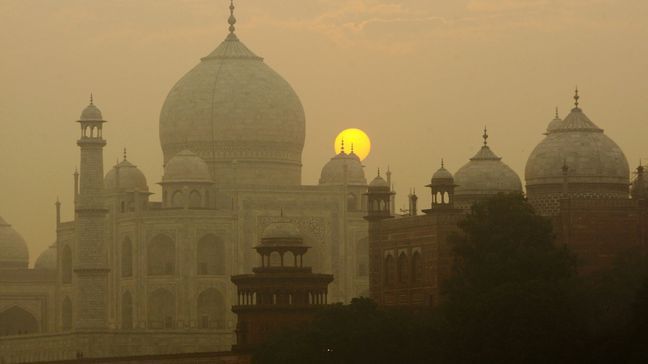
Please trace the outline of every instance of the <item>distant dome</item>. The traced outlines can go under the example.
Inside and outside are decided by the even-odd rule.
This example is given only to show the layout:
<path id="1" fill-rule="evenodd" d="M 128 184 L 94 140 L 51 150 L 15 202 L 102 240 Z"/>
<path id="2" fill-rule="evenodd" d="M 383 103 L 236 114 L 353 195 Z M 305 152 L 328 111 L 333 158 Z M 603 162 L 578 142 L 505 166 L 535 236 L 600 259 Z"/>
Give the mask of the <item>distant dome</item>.
<path id="1" fill-rule="evenodd" d="M 551 120 L 547 127 L 546 133 L 548 134 L 549 133 L 555 130 L 560 128 L 563 121 L 560 117 L 559 118 L 558 112 L 556 109 L 556 114 L 553 120 Z"/>
<path id="2" fill-rule="evenodd" d="M 178 182 L 185 182 L 208 183 L 212 182 L 208 167 L 204 160 L 190 150 L 183 150 L 168 161 L 164 168 L 163 183 Z"/>
<path id="3" fill-rule="evenodd" d="M 563 180 L 562 166 L 566 164 L 568 168 L 568 175 L 569 183 L 608 184 L 623 185 L 626 191 L 629 181 L 629 168 L 627 160 L 623 152 L 616 143 L 604 134 L 602 130 L 589 119 L 580 108 L 576 107 L 570 113 L 565 120 L 551 128 L 547 135 L 534 149 L 528 159 L 525 170 L 525 178 L 528 186 L 547 184 L 561 184 Z"/>
<path id="4" fill-rule="evenodd" d="M 25 241 L 20 234 L 16 231 L 0 216 L 0 269 L 5 268 L 28 268 L 29 256 L 27 245 Z"/>
<path id="5" fill-rule="evenodd" d="M 292 244 L 300 244 L 304 241 L 298 228 L 289 220 L 285 218 L 281 218 L 281 220 L 277 222 L 273 222 L 264 229 L 261 240 L 261 244 L 276 244 L 278 243 L 283 244 L 287 243 Z"/>
<path id="6" fill-rule="evenodd" d="M 136 191 L 147 192 L 149 191 L 146 178 L 142 172 L 134 165 L 127 160 L 124 160 L 113 167 L 106 175 L 104 179 L 104 185 L 107 190 L 115 190 L 119 187 L 120 190 L 127 191 Z M 116 180 L 119 175 L 119 181 Z"/>
<path id="7" fill-rule="evenodd" d="M 379 175 L 377 175 L 371 182 L 369 185 L 369 187 L 383 187 L 388 188 L 390 187 L 387 181 L 384 179 Z"/>
<path id="8" fill-rule="evenodd" d="M 367 184 L 366 178 L 364 172 L 363 166 L 358 156 L 353 152 L 346 154 L 343 151 L 336 155 L 322 168 L 321 175 L 319 182 L 320 185 L 343 185 L 345 182 L 349 185 L 357 185 L 366 186 Z"/>
<path id="9" fill-rule="evenodd" d="M 457 186 L 455 190 L 456 201 L 460 201 L 461 196 L 485 196 L 499 193 L 522 192 L 522 185 L 519 176 L 507 165 L 501 161 L 501 158 L 494 154 L 485 142 L 479 151 L 471 158 L 469 162 L 460 168 L 454 175 L 454 181 Z M 485 132 L 484 137 L 488 137 Z"/>
<path id="10" fill-rule="evenodd" d="M 55 270 L 57 267 L 57 252 L 56 243 L 54 243 L 41 253 L 35 263 L 34 268 L 36 269 L 40 269 Z"/>
<path id="11" fill-rule="evenodd" d="M 102 114 L 99 108 L 94 105 L 91 100 L 91 102 L 82 112 L 81 117 L 80 115 L 80 120 L 85 121 L 99 121 L 103 120 Z"/>
<path id="12" fill-rule="evenodd" d="M 222 43 L 176 83 L 169 93 L 162 108 L 160 118 L 160 138 L 166 164 L 181 149 L 190 148 L 209 165 L 216 183 L 234 183 L 233 174 L 238 184 L 297 185 L 301 183 L 301 158 L 305 137 L 305 114 L 299 98 L 289 83 L 245 46 L 234 33 L 230 33 Z"/>
<path id="13" fill-rule="evenodd" d="M 454 184 L 454 178 L 452 174 L 446 169 L 444 167 L 442 163 L 441 169 L 440 167 L 433 175 L 431 179 L 431 186 L 441 185 Z"/>

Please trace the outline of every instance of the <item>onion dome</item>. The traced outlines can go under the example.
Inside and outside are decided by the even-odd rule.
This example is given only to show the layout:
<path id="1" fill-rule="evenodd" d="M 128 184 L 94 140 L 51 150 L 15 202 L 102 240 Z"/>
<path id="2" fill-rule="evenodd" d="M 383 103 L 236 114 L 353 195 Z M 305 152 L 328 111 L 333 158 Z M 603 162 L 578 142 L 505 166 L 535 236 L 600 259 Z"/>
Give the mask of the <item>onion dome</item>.
<path id="1" fill-rule="evenodd" d="M 390 187 L 388 183 L 385 179 L 380 176 L 380 173 L 378 173 L 378 175 L 373 179 L 369 185 L 369 187 L 376 188 L 376 187 L 383 188 L 387 188 L 389 189 Z"/>
<path id="2" fill-rule="evenodd" d="M 0 269 L 23 268 L 28 268 L 29 256 L 27 245 L 22 236 L 15 230 L 0 216 Z"/>
<path id="3" fill-rule="evenodd" d="M 452 174 L 444 167 L 444 163 L 442 160 L 441 166 L 433 175 L 429 186 L 450 185 L 454 185 L 454 178 Z"/>
<path id="4" fill-rule="evenodd" d="M 578 91 L 576 91 L 575 100 L 575 106 L 567 117 L 560 123 L 555 124 L 548 132 L 546 136 L 535 148 L 530 155 L 525 168 L 525 177 L 530 200 L 537 187 L 563 184 L 564 177 L 562 169 L 564 165 L 568 165 L 568 180 L 570 192 L 581 192 L 585 194 L 595 193 L 601 196 L 628 198 L 629 168 L 627 160 L 623 152 L 615 142 L 605 135 L 602 129 L 592 122 L 578 106 Z M 574 189 L 575 185 L 580 185 L 579 189 Z"/>
<path id="5" fill-rule="evenodd" d="M 486 129 L 484 129 L 484 144 L 478 152 L 471 158 L 469 162 L 460 168 L 454 175 L 454 181 L 457 186 L 455 190 L 455 195 L 458 201 L 461 196 L 472 196 L 477 197 L 491 195 L 499 193 L 522 192 L 522 185 L 519 176 L 494 153 L 487 144 L 488 135 Z"/>
<path id="6" fill-rule="evenodd" d="M 51 270 L 55 270 L 57 267 L 57 252 L 56 243 L 54 243 L 41 253 L 37 259 L 34 266 L 35 269 Z"/>
<path id="7" fill-rule="evenodd" d="M 320 185 L 341 185 L 345 184 L 350 185 L 355 185 L 366 186 L 367 184 L 366 178 L 364 172 L 363 166 L 359 158 L 352 149 L 349 154 L 344 153 L 344 144 L 342 144 L 342 149 L 339 154 L 336 155 L 322 168 L 321 175 L 319 182 Z"/>
<path id="8" fill-rule="evenodd" d="M 93 102 L 93 97 L 91 94 L 90 99 L 90 103 L 82 112 L 80 117 L 80 121 L 102 121 L 103 119 L 102 114 L 100 110 Z"/>
<path id="9" fill-rule="evenodd" d="M 272 223 L 265 228 L 262 234 L 261 243 L 263 245 L 269 245 L 302 244 L 303 240 L 302 236 L 298 228 L 286 218 L 282 217 L 279 221 Z"/>
<path id="10" fill-rule="evenodd" d="M 559 116 L 558 112 L 558 108 L 556 108 L 555 115 L 554 119 L 550 121 L 550 122 L 547 127 L 547 129 L 545 135 L 557 129 L 561 128 L 561 127 L 563 121 Z"/>
<path id="11" fill-rule="evenodd" d="M 208 183 L 212 183 L 212 181 L 208 167 L 204 160 L 190 150 L 183 150 L 168 161 L 164 168 L 163 183 L 179 182 Z"/>
<path id="12" fill-rule="evenodd" d="M 104 185 L 107 190 L 138 191 L 143 192 L 147 192 L 149 191 L 145 175 L 134 165 L 130 162 L 124 156 L 124 160 L 114 166 L 106 175 L 104 179 Z"/>
<path id="13" fill-rule="evenodd" d="M 219 46 L 177 82 L 170 91 L 161 110 L 160 121 L 160 137 L 165 164 L 180 151 L 188 147 L 199 155 L 209 166 L 217 183 L 234 183 L 256 185 L 299 185 L 301 181 L 301 158 L 305 137 L 305 116 L 301 101 L 289 83 L 242 43 L 234 32 L 235 19 L 232 15 L 229 35 Z"/>

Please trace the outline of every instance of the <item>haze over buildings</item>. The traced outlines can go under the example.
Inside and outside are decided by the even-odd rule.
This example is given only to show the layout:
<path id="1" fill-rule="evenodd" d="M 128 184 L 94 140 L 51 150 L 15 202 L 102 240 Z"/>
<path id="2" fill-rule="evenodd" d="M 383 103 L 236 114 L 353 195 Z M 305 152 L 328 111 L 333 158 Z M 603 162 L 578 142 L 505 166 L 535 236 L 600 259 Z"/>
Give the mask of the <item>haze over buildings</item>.
<path id="1" fill-rule="evenodd" d="M 238 9 L 238 30 L 248 44 L 291 83 L 303 102 L 307 120 L 303 178 L 306 183 L 316 183 L 322 165 L 331 157 L 331 140 L 345 127 L 359 127 L 368 132 L 373 142 L 373 152 L 365 162 L 371 172 L 379 165 L 391 164 L 399 196 L 428 179 L 443 156 L 450 171 L 456 171 L 479 145 L 482 126 L 487 124 L 498 153 L 520 176 L 532 146 L 537 145 L 556 105 L 563 117 L 571 106 L 571 90 L 578 83 L 583 97 L 581 103 L 622 147 L 632 165 L 642 156 L 640 132 L 646 120 L 648 87 L 641 81 L 646 75 L 648 5 L 640 1 L 426 1 L 329 1 L 297 2 L 248 1 Z M 4 1 L 0 2 L 0 42 L 2 46 L 0 98 L 0 153 L 3 157 L 0 196 L 3 217 L 26 236 L 32 261 L 54 240 L 54 200 L 60 195 L 65 220 L 72 217 L 72 175 L 78 159 L 74 143 L 78 131 L 69 123 L 77 117 L 80 104 L 92 90 L 111 122 L 105 163 L 110 166 L 125 146 L 151 182 L 163 174 L 157 127 L 160 108 L 168 90 L 180 76 L 221 39 L 227 4 L 216 1 L 153 1 L 88 3 L 83 1 Z M 429 196 L 421 194 L 421 206 L 428 205 Z M 159 196 L 159 187 L 150 185 Z"/>

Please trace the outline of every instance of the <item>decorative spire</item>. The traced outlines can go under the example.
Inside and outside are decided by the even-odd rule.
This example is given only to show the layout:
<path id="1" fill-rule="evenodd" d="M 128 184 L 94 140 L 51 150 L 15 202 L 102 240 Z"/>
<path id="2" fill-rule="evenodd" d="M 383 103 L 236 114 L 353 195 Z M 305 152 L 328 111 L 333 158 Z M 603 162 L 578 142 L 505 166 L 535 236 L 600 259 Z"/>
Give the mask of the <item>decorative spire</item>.
<path id="1" fill-rule="evenodd" d="M 444 169 L 444 160 L 445 159 L 441 158 L 441 168 Z"/>
<path id="2" fill-rule="evenodd" d="M 126 161 L 127 159 L 127 150 L 125 147 L 123 150 L 123 160 Z"/>
<path id="3" fill-rule="evenodd" d="M 559 111 L 557 106 L 556 105 L 555 112 L 555 119 L 559 119 Z"/>
<path id="4" fill-rule="evenodd" d="M 354 143 L 351 143 L 351 152 L 349 153 L 353 154 L 354 152 Z"/>
<path id="5" fill-rule="evenodd" d="M 377 176 L 380 177 L 380 167 L 378 167 L 378 171 Z"/>
<path id="6" fill-rule="evenodd" d="M 341 154 L 345 154 L 344 138 L 342 138 L 341 141 Z"/>
<path id="7" fill-rule="evenodd" d="M 228 20 L 230 34 L 231 33 L 233 34 L 235 31 L 235 25 L 237 21 L 234 15 L 235 6 L 234 5 L 233 0 L 230 0 L 230 8 L 229 6 L 230 12 L 230 16 Z"/>
<path id="8" fill-rule="evenodd" d="M 579 101 L 580 97 L 578 91 L 578 87 L 576 87 L 575 90 L 575 94 L 573 98 L 574 98 L 575 103 L 575 108 L 579 108 Z"/>
<path id="9" fill-rule="evenodd" d="M 93 94 L 91 91 L 90 96 L 90 104 L 93 105 Z"/>
<path id="10" fill-rule="evenodd" d="M 489 136 L 488 135 L 486 126 L 484 126 L 483 134 L 482 137 L 484 141 L 483 140 L 483 145 L 486 146 L 487 146 L 487 140 Z"/>

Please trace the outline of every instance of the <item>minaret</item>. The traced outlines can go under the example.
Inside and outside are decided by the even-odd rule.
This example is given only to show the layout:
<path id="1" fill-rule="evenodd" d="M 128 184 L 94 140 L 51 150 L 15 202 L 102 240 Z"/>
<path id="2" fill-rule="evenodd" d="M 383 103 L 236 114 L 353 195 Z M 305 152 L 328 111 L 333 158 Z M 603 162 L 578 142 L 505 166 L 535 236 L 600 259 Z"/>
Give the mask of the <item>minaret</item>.
<path id="1" fill-rule="evenodd" d="M 427 214 L 431 214 L 440 209 L 454 209 L 454 191 L 456 186 L 453 175 L 445 168 L 444 161 L 442 158 L 441 163 L 441 167 L 433 174 L 430 185 L 425 186 L 431 188 L 432 201 L 431 208 L 423 211 Z"/>
<path id="2" fill-rule="evenodd" d="M 76 207 L 76 250 L 73 255 L 74 271 L 76 275 L 75 286 L 75 301 L 73 305 L 75 309 L 75 316 L 74 328 L 78 330 L 94 330 L 107 328 L 108 275 L 107 256 L 104 237 L 105 221 L 107 210 L 104 205 L 103 194 L 103 149 L 106 143 L 102 136 L 102 127 L 105 122 L 99 109 L 95 106 L 91 94 L 90 103 L 83 111 L 80 118 L 81 136 L 77 143 L 80 148 L 80 181 L 78 199 Z"/>
<path id="3" fill-rule="evenodd" d="M 368 186 L 367 199 L 367 215 L 363 218 L 369 222 L 368 240 L 369 242 L 369 281 L 370 297 L 380 304 L 382 300 L 381 266 L 382 262 L 381 237 L 382 221 L 394 217 L 391 211 L 391 206 L 390 202 L 393 198 L 393 194 L 387 181 L 381 177 L 379 169 L 378 174 Z"/>

